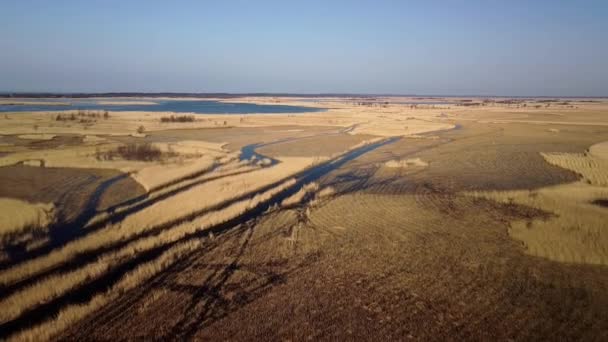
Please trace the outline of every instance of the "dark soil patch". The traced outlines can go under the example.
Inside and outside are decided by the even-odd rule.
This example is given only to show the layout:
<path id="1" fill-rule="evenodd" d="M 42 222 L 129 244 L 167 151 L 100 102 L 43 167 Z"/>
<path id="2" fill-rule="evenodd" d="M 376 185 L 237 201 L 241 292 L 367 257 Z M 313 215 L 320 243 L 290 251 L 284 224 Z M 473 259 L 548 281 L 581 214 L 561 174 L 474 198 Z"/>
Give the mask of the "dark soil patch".
<path id="1" fill-rule="evenodd" d="M 592 204 L 607 208 L 608 208 L 608 199 L 597 199 L 592 202 Z"/>

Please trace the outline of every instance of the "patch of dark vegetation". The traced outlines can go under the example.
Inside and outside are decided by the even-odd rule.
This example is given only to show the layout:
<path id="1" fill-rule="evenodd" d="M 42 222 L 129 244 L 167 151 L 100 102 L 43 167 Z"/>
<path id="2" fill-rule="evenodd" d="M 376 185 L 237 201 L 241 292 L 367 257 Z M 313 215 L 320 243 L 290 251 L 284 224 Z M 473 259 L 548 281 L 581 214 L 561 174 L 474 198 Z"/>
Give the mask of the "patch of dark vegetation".
<path id="1" fill-rule="evenodd" d="M 0 253 L 8 255 L 12 255 L 15 253 L 26 253 L 32 249 L 37 244 L 43 245 L 48 237 L 48 227 L 56 223 L 54 212 L 54 208 L 49 209 L 45 209 L 43 215 L 38 217 L 37 222 L 30 223 L 22 227 L 19 231 L 5 234 L 0 238 Z"/>
<path id="2" fill-rule="evenodd" d="M 506 100 L 502 100 L 496 101 L 496 103 L 501 104 L 517 104 L 525 102 L 523 100 L 515 99 L 508 99 Z"/>
<path id="3" fill-rule="evenodd" d="M 506 222 L 504 223 L 509 223 L 515 220 L 526 220 L 530 224 L 532 220 L 547 220 L 555 217 L 555 214 L 539 209 L 515 203 L 511 198 L 508 203 L 502 203 L 487 199 L 481 198 L 473 198 L 472 201 L 473 205 L 477 208 L 482 208 L 486 209 L 488 213 L 494 215 L 496 220 Z"/>
<path id="4" fill-rule="evenodd" d="M 97 160 L 114 160 L 115 158 L 119 158 L 127 160 L 150 161 L 157 161 L 166 156 L 170 156 L 170 153 L 164 153 L 157 147 L 149 143 L 131 143 L 126 145 L 120 146 L 113 150 L 107 151 L 103 151 L 97 150 L 95 155 Z"/>
<path id="5" fill-rule="evenodd" d="M 460 102 L 455 105 L 468 107 L 471 106 L 480 106 L 483 104 L 479 102 Z"/>
<path id="6" fill-rule="evenodd" d="M 160 118 L 161 123 L 171 123 L 178 122 L 183 123 L 188 122 L 192 122 L 196 121 L 194 115 L 180 115 L 176 116 L 174 115 L 170 115 L 172 116 L 162 117 Z"/>
<path id="7" fill-rule="evenodd" d="M 369 100 L 355 102 L 354 104 L 358 106 L 376 107 L 380 107 L 387 108 L 390 103 L 387 101 L 382 101 L 374 99 L 367 99 Z"/>
<path id="8" fill-rule="evenodd" d="M 67 115 L 58 114 L 56 117 L 56 121 L 76 121 L 77 119 L 76 114 L 72 113 L 73 114 Z"/>
<path id="9" fill-rule="evenodd" d="M 65 115 L 59 114 L 55 117 L 55 121 L 78 121 L 81 123 L 87 123 L 94 122 L 98 119 L 102 118 L 105 119 L 109 119 L 110 116 L 108 110 L 102 111 L 94 111 L 78 110 L 77 113 L 72 113 L 68 115 L 66 113 Z"/>
<path id="10" fill-rule="evenodd" d="M 56 136 L 49 140 L 43 140 L 21 141 L 15 145 L 26 146 L 31 149 L 41 149 L 56 148 L 64 146 L 76 146 L 82 144 L 83 137 L 79 135 L 59 135 L 61 136 Z"/>
<path id="11" fill-rule="evenodd" d="M 593 201 L 592 200 L 592 204 L 607 208 L 608 208 L 608 199 L 597 199 Z"/>

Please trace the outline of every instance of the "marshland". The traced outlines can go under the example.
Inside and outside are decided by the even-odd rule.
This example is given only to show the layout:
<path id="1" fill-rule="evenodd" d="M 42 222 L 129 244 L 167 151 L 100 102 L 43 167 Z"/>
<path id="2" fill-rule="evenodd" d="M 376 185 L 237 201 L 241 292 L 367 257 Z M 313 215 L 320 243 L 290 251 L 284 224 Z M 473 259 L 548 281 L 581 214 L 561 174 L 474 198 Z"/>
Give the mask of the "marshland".
<path id="1" fill-rule="evenodd" d="M 412 98 L 295 98 L 275 96 L 271 101 L 286 106 L 314 103 L 325 110 L 299 114 L 176 114 L 103 110 L 101 116 L 62 108 L 51 112 L 8 112 L 0 122 L 2 137 L 0 164 L 2 232 L 0 320 L 2 337 L 14 340 L 112 338 L 145 338 L 246 339 L 266 336 L 304 338 L 313 330 L 323 339 L 363 333 L 362 328 L 395 339 L 407 329 L 423 339 L 449 335 L 485 338 L 597 337 L 604 333 L 608 254 L 606 228 L 608 213 L 600 203 L 608 198 L 608 160 L 603 153 L 608 136 L 608 100 L 587 101 L 568 98 L 567 104 L 535 107 L 541 100 L 532 98 L 511 103 L 486 98 L 442 99 L 445 104 L 404 104 Z M 268 97 L 247 97 L 234 100 L 266 105 Z M 73 115 L 91 120 L 56 120 Z M 568 330 L 560 330 L 564 319 L 573 323 Z M 278 317 L 291 314 L 289 325 Z"/>
<path id="2" fill-rule="evenodd" d="M 511 1 L 507 2 L 367 1 L 148 1 L 4 0 L 0 10 L 0 341 L 608 341 L 608 47 L 608 8 L 600 1 Z"/>

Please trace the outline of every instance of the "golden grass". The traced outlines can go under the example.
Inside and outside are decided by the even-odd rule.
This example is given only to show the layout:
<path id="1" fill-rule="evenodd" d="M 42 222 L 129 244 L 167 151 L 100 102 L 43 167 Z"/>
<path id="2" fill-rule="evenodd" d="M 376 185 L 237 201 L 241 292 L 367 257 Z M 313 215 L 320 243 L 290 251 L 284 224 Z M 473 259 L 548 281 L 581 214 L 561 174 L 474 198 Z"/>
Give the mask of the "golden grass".
<path id="1" fill-rule="evenodd" d="M 439 116 L 442 112 L 442 108 L 432 109 L 414 109 L 404 105 L 394 105 L 388 108 L 356 106 L 352 104 L 337 103 L 331 105 L 331 109 L 322 113 L 311 112 L 306 115 L 272 114 L 248 114 L 245 120 L 241 120 L 242 116 L 234 115 L 206 115 L 198 117 L 195 122 L 183 122 L 171 123 L 172 128 L 258 127 L 284 125 L 349 127 L 357 125 L 351 134 L 371 134 L 381 136 L 397 136 L 417 134 L 438 130 L 453 128 L 452 124 Z M 9 120 L 0 120 L 0 134 L 30 134 L 34 125 L 38 127 L 37 132 L 53 134 L 82 134 L 85 128 L 87 134 L 98 135 L 106 134 L 125 135 L 134 135 L 140 126 L 145 126 L 145 133 L 167 129 L 167 124 L 161 122 L 161 118 L 169 113 L 137 111 L 132 112 L 112 112 L 109 118 L 90 122 L 85 124 L 71 121 L 59 122 L 55 120 L 57 113 L 34 112 L 30 113 L 8 114 Z M 78 114 L 76 110 L 61 111 L 63 115 Z M 263 103 L 266 99 L 258 98 L 254 102 Z M 293 101 L 285 104 L 304 105 Z"/>
<path id="2" fill-rule="evenodd" d="M 331 126 L 344 128 L 353 127 L 351 134 L 369 134 L 381 136 L 409 136 L 439 130 L 453 128 L 453 120 L 468 120 L 480 122 L 498 122 L 502 123 L 519 122 L 545 124 L 608 125 L 608 118 L 604 115 L 608 106 L 605 102 L 599 103 L 576 103 L 576 109 L 556 106 L 539 109 L 529 107 L 523 108 L 501 105 L 495 103 L 478 107 L 459 107 L 450 105 L 428 106 L 415 106 L 392 103 L 387 106 L 360 106 L 355 103 L 341 99 L 319 99 L 318 103 L 305 102 L 290 98 L 281 98 L 276 100 L 286 105 L 315 106 L 331 107 L 326 112 L 314 112 L 303 115 L 269 114 L 260 115 L 252 114 L 247 115 L 245 120 L 240 120 L 245 116 L 233 115 L 206 115 L 198 117 L 195 122 L 171 123 L 172 128 L 260 127 L 281 125 L 290 126 Z M 37 133 L 60 134 L 82 134 L 85 128 L 87 134 L 129 135 L 135 133 L 140 126 L 144 126 L 146 132 L 165 130 L 167 126 L 159 121 L 169 113 L 134 111 L 132 112 L 113 112 L 108 119 L 99 120 L 85 125 L 74 122 L 57 122 L 55 118 L 57 113 L 36 112 L 15 114 L 7 113 L 8 120 L 0 120 L 0 134 L 31 134 L 34 124 L 38 127 Z M 269 99 L 250 97 L 231 101 L 243 101 L 261 104 L 269 103 Z M 60 112 L 68 115 L 79 112 L 72 110 Z M 547 121 L 547 114 L 552 115 L 553 120 Z M 396 99 L 385 99 L 392 102 Z"/>
<path id="3" fill-rule="evenodd" d="M 194 210 L 204 208 L 256 190 L 263 186 L 276 182 L 304 169 L 312 164 L 312 158 L 290 158 L 272 167 L 257 170 L 247 173 L 226 177 L 200 185 L 175 195 L 171 199 L 157 203 L 142 211 L 128 217 L 121 225 L 127 229 L 148 226 L 168 221 L 174 218 L 183 216 Z"/>
<path id="4" fill-rule="evenodd" d="M 105 138 L 94 135 L 85 135 L 83 139 L 83 143 L 92 144 L 97 144 L 102 143 L 107 141 L 107 139 Z"/>
<path id="5" fill-rule="evenodd" d="M 183 141 L 174 142 L 166 143 L 154 143 L 153 145 L 159 148 L 164 152 L 172 152 L 177 153 L 181 155 L 196 155 L 211 154 L 215 156 L 222 156 L 229 151 L 224 149 L 225 143 L 217 143 L 204 141 L 186 140 Z"/>
<path id="6" fill-rule="evenodd" d="M 262 187 L 284 179 L 297 172 L 302 170 L 311 165 L 313 158 L 284 158 L 283 162 L 271 167 L 243 174 L 226 177 L 199 185 L 176 195 L 167 200 L 161 201 L 127 217 L 123 222 L 114 226 L 109 226 L 70 243 L 40 258 L 28 261 L 0 273 L 0 283 L 8 284 L 30 276 L 74 257 L 80 253 L 123 240 L 146 231 L 151 228 L 187 215 L 194 212 L 256 190 Z"/>
<path id="7" fill-rule="evenodd" d="M 295 205 L 300 203 L 304 198 L 308 194 L 316 192 L 319 188 L 319 184 L 315 182 L 311 182 L 303 186 L 299 191 L 285 199 L 281 203 L 281 207 L 287 207 Z"/>
<path id="8" fill-rule="evenodd" d="M 539 209 L 555 214 L 555 216 L 547 219 L 528 221 L 513 221 L 508 233 L 514 238 L 523 242 L 527 248 L 527 252 L 533 255 L 545 257 L 556 261 L 608 265 L 608 232 L 605 227 L 608 220 L 608 213 L 605 209 L 590 203 L 596 198 L 608 198 L 608 188 L 590 185 L 583 182 L 573 183 L 547 187 L 536 190 L 493 191 L 485 192 L 472 192 L 467 194 L 472 196 L 485 198 L 504 203 L 515 203 Z"/>
<path id="9" fill-rule="evenodd" d="M 33 204 L 20 200 L 9 198 L 0 198 L 0 242 L 16 234 L 24 233 L 30 230 L 38 230 L 43 229 L 54 221 L 54 206 L 50 203 L 37 203 Z"/>
<path id="10" fill-rule="evenodd" d="M 57 136 L 53 134 L 23 134 L 18 136 L 18 138 L 22 139 L 31 140 L 50 140 Z"/>
<path id="11" fill-rule="evenodd" d="M 410 158 L 412 159 L 408 159 L 402 160 L 401 159 L 391 160 L 384 163 L 385 167 L 396 168 L 420 167 L 424 167 L 428 166 L 428 163 L 419 158 Z"/>
<path id="12" fill-rule="evenodd" d="M 608 219 L 608 210 L 592 203 L 596 200 L 608 198 L 608 161 L 591 154 L 569 153 L 540 153 L 548 163 L 576 172 L 582 176 L 583 180 L 578 182 L 546 187 L 534 190 L 470 192 L 468 195 L 490 199 L 503 203 L 512 203 L 524 205 L 549 212 L 556 215 L 548 219 L 528 221 L 513 221 L 508 233 L 514 238 L 521 241 L 526 245 L 528 253 L 558 261 L 608 265 L 608 234 L 606 230 Z"/>
<path id="13" fill-rule="evenodd" d="M 181 178 L 210 169 L 214 166 L 216 159 L 208 156 L 203 156 L 191 161 L 177 163 L 154 165 L 142 168 L 136 172 L 132 173 L 132 177 L 148 191 L 152 190 L 172 181 L 172 180 Z"/>
<path id="14" fill-rule="evenodd" d="M 334 188 L 330 186 L 327 186 L 319 191 L 316 195 L 316 197 L 321 198 L 323 198 L 331 196 L 335 194 L 336 193 Z"/>
<path id="15" fill-rule="evenodd" d="M 608 160 L 585 154 L 575 153 L 540 153 L 548 163 L 570 170 L 579 174 L 588 182 L 593 185 L 608 186 Z"/>
<path id="16" fill-rule="evenodd" d="M 435 210 L 427 208 L 416 196 L 408 195 L 393 195 L 378 193 L 363 193 L 358 192 L 334 197 L 328 201 L 324 201 L 323 205 L 313 206 L 309 216 L 312 225 L 329 229 L 335 232 L 341 232 L 349 230 L 358 232 L 362 234 L 379 234 L 384 229 L 396 229 L 406 234 L 425 234 L 433 221 L 437 219 L 437 214 Z M 373 244 L 392 243 L 394 241 L 377 241 Z"/>
<path id="17" fill-rule="evenodd" d="M 189 179 L 176 179 L 161 186 L 150 189 L 149 195 L 146 201 L 154 201 L 163 196 L 171 192 L 202 182 L 206 180 L 235 175 L 241 173 L 252 171 L 259 168 L 246 162 L 237 162 L 233 160 L 233 161 L 222 164 L 210 172 L 205 172 L 198 176 L 193 177 Z M 121 213 L 139 205 L 139 202 L 131 205 L 127 205 L 116 209 L 113 213 L 103 212 L 95 216 L 88 222 L 86 227 L 96 224 L 105 219 L 107 219 L 112 215 Z M 175 184 L 169 184 L 175 182 Z"/>
<path id="18" fill-rule="evenodd" d="M 278 193 L 295 184 L 295 180 L 291 179 L 263 193 L 258 194 L 252 198 L 235 203 L 222 210 L 212 212 L 202 216 L 193 221 L 184 223 L 163 231 L 157 235 L 137 240 L 113 252 L 104 255 L 93 262 L 73 271 L 49 276 L 28 287 L 23 289 L 0 301 L 0 305 L 3 309 L 0 313 L 0 323 L 16 318 L 24 311 L 58 297 L 64 294 L 88 281 L 99 278 L 111 268 L 119 265 L 126 260 L 151 249 L 178 241 L 189 235 L 229 220 L 270 199 Z"/>
<path id="19" fill-rule="evenodd" d="M 54 336 L 79 320 L 110 302 L 118 298 L 120 294 L 125 292 L 138 286 L 155 275 L 169 267 L 182 256 L 190 252 L 195 250 L 201 246 L 201 240 L 193 239 L 175 246 L 165 252 L 160 256 L 154 260 L 141 265 L 134 270 L 125 275 L 111 288 L 105 292 L 94 296 L 88 303 L 71 305 L 62 309 L 57 316 L 46 321 L 36 326 L 31 327 L 10 337 L 9 341 L 32 341 L 49 340 Z"/>
<path id="20" fill-rule="evenodd" d="M 607 142 L 603 142 L 596 144 L 592 145 L 589 149 L 589 153 L 591 156 L 606 160 L 608 159 L 608 140 Z"/>
<path id="21" fill-rule="evenodd" d="M 217 163 L 226 163 L 236 159 L 237 155 L 222 148 L 223 143 L 211 143 L 196 141 L 185 141 L 173 143 L 155 143 L 154 146 L 165 152 L 173 152 L 172 157 L 159 161 L 144 161 L 119 159 L 109 160 L 100 160 L 96 157 L 99 152 L 105 152 L 115 149 L 122 145 L 114 143 L 107 143 L 100 145 L 105 139 L 87 135 L 88 142 L 97 144 L 42 150 L 28 150 L 15 152 L 0 158 L 0 166 L 12 165 L 21 162 L 29 163 L 33 166 L 58 167 L 91 168 L 117 169 L 129 173 L 133 173 L 133 177 L 148 191 L 176 179 L 209 169 Z"/>
<path id="22" fill-rule="evenodd" d="M 318 191 L 314 194 L 314 198 L 310 201 L 309 205 L 312 207 L 317 206 L 322 203 L 329 199 L 336 194 L 336 192 L 334 188 L 330 186 L 328 186 Z"/>
<path id="23" fill-rule="evenodd" d="M 387 137 L 392 136 L 398 136 L 415 135 L 427 132 L 454 128 L 454 124 L 448 123 L 436 122 L 416 119 L 410 120 L 403 118 L 396 117 L 392 118 L 384 117 L 383 120 L 376 120 L 359 125 L 350 134 L 367 134 Z"/>

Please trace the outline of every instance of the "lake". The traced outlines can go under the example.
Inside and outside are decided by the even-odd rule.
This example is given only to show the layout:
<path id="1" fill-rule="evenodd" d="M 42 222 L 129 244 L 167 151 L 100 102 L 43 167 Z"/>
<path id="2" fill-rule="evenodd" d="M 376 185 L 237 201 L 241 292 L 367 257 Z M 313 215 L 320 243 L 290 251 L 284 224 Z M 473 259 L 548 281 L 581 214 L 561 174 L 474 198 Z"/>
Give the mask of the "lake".
<path id="1" fill-rule="evenodd" d="M 56 111 L 67 110 L 97 110 L 120 111 L 138 111 L 161 112 L 190 113 L 205 114 L 253 114 L 290 113 L 288 114 L 323 111 L 326 109 L 300 106 L 255 104 L 251 103 L 234 103 L 206 100 L 182 100 L 128 99 L 115 99 L 111 98 L 95 99 L 76 99 L 62 98 L 60 99 L 15 99 L 15 102 L 21 101 L 28 102 L 47 102 L 69 103 L 69 105 L 30 104 L 24 105 L 4 105 L 0 104 L 0 112 Z M 140 104 L 128 103 L 133 101 L 142 102 L 153 102 L 153 104 Z M 102 101 L 112 102 L 112 104 L 103 104 Z M 122 105 L 120 102 L 126 102 Z"/>

